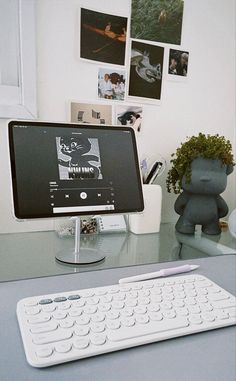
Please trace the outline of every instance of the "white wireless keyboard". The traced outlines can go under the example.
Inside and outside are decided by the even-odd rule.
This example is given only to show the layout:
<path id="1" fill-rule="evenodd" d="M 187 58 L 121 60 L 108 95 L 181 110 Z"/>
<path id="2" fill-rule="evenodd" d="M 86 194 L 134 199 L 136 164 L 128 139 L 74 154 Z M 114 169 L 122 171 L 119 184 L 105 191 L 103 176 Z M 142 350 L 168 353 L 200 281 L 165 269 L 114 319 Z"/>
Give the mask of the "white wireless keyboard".
<path id="1" fill-rule="evenodd" d="M 80 290 L 55 294 L 31 297 L 20 300 L 17 305 L 17 315 L 27 359 L 30 365 L 37 367 L 44 367 L 92 356 L 163 340 L 236 324 L 236 301 L 235 297 L 205 277 L 198 275 L 187 275 L 126 284 Z"/>

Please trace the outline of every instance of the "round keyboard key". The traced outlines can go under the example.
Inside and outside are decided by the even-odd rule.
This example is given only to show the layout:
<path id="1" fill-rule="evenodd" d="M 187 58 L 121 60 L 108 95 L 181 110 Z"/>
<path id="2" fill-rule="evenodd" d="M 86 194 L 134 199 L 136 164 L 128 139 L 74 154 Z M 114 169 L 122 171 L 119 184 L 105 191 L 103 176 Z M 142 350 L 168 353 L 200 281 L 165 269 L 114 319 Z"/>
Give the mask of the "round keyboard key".
<path id="1" fill-rule="evenodd" d="M 198 296 L 197 299 L 198 303 L 208 303 L 208 300 L 206 296 Z"/>
<path id="2" fill-rule="evenodd" d="M 127 292 L 131 290 L 131 287 L 127 285 L 120 285 L 120 291 L 123 292 Z"/>
<path id="3" fill-rule="evenodd" d="M 101 303 L 110 303 L 113 299 L 112 295 L 104 295 L 103 297 L 102 295 L 100 299 Z"/>
<path id="4" fill-rule="evenodd" d="M 208 293 L 207 289 L 205 288 L 200 288 L 197 290 L 199 296 L 200 295 L 207 295 Z"/>
<path id="5" fill-rule="evenodd" d="M 80 327 L 76 327 L 74 331 L 74 334 L 77 336 L 84 336 L 88 335 L 88 334 L 90 330 L 91 329 L 87 326 L 78 326 Z"/>
<path id="6" fill-rule="evenodd" d="M 151 295 L 161 295 L 162 293 L 161 288 L 154 287 L 151 291 Z"/>
<path id="7" fill-rule="evenodd" d="M 105 329 L 105 324 L 103 323 L 92 323 L 90 329 L 91 327 L 91 331 L 95 333 L 99 333 L 104 331 Z M 115 322 L 117 321 L 113 321 L 111 322 Z"/>
<path id="8" fill-rule="evenodd" d="M 188 305 L 195 305 L 196 303 L 196 299 L 192 297 L 187 298 L 185 300 L 185 304 Z"/>
<path id="9" fill-rule="evenodd" d="M 179 292 L 174 292 L 174 297 L 177 299 L 182 299 L 180 300 L 185 299 L 186 295 L 185 292 L 181 291 Z"/>
<path id="10" fill-rule="evenodd" d="M 160 305 L 161 309 L 166 310 L 168 310 L 172 308 L 172 303 L 168 301 L 164 302 L 163 301 Z"/>
<path id="11" fill-rule="evenodd" d="M 43 299 L 39 301 L 40 306 L 41 305 L 50 304 L 53 302 L 52 299 Z"/>
<path id="12" fill-rule="evenodd" d="M 98 310 L 102 312 L 106 312 L 110 310 L 111 309 L 111 305 L 108 303 L 104 304 L 100 303 L 98 306 Z"/>
<path id="13" fill-rule="evenodd" d="M 131 317 L 133 314 L 133 309 L 128 307 L 121 310 L 121 316 L 127 317 Z"/>
<path id="14" fill-rule="evenodd" d="M 68 302 L 62 302 L 59 304 L 58 305 L 58 309 L 61 310 L 67 310 L 71 307 L 71 303 L 67 301 Z"/>
<path id="15" fill-rule="evenodd" d="M 55 311 L 56 308 L 54 304 L 49 304 L 47 305 L 43 305 L 42 307 L 42 311 L 45 312 L 51 312 Z"/>
<path id="16" fill-rule="evenodd" d="M 215 317 L 213 313 L 209 313 L 205 312 L 207 313 L 202 313 L 201 315 L 202 319 L 208 322 L 213 322 L 215 319 Z"/>
<path id="17" fill-rule="evenodd" d="M 178 308 L 179 307 L 184 307 L 185 305 L 184 301 L 182 300 L 174 300 L 172 303 L 173 306 Z"/>
<path id="18" fill-rule="evenodd" d="M 86 315 L 82 315 L 82 316 L 76 319 L 76 323 L 79 325 L 87 325 L 90 321 L 90 317 Z"/>
<path id="19" fill-rule="evenodd" d="M 120 315 L 118 311 L 108 311 L 106 315 L 107 318 L 110 319 L 114 320 L 118 318 Z"/>
<path id="20" fill-rule="evenodd" d="M 41 310 L 38 306 L 33 306 L 35 307 L 29 307 L 25 308 L 25 313 L 28 315 L 35 315 L 39 314 Z"/>
<path id="21" fill-rule="evenodd" d="M 24 306 L 27 307 L 37 306 L 38 303 L 37 300 L 33 299 L 29 299 L 24 301 Z"/>
<path id="22" fill-rule="evenodd" d="M 140 290 L 138 293 L 139 298 L 146 297 L 148 297 L 150 295 L 150 291 L 147 289 L 145 290 Z"/>
<path id="23" fill-rule="evenodd" d="M 146 282 L 144 283 L 143 284 L 143 289 L 150 289 L 154 287 L 154 286 L 153 282 Z"/>
<path id="24" fill-rule="evenodd" d="M 59 320 L 66 318 L 67 314 L 65 311 L 55 311 L 52 315 L 54 319 Z"/>
<path id="25" fill-rule="evenodd" d="M 39 349 L 36 351 L 36 355 L 41 358 L 46 358 L 51 356 L 53 352 L 52 348 L 50 347 L 46 347 Z"/>
<path id="26" fill-rule="evenodd" d="M 100 335 L 99 333 L 97 334 L 91 335 L 90 339 L 92 344 L 97 345 L 103 345 L 106 341 L 106 335 L 101 333 Z"/>
<path id="27" fill-rule="evenodd" d="M 82 313 L 82 309 L 71 309 L 69 312 L 69 316 L 73 317 L 80 316 Z"/>
<path id="28" fill-rule="evenodd" d="M 197 292 L 194 290 L 189 290 L 184 292 L 186 292 L 186 297 L 196 297 L 197 296 Z"/>
<path id="29" fill-rule="evenodd" d="M 141 324 L 147 324 L 149 321 L 149 317 L 146 313 L 145 315 L 136 315 L 135 318 L 136 322 L 140 323 Z"/>
<path id="30" fill-rule="evenodd" d="M 199 304 L 199 306 L 202 312 L 209 312 L 213 310 L 213 308 L 211 304 L 209 303 L 202 303 L 204 304 Z"/>
<path id="31" fill-rule="evenodd" d="M 128 299 L 137 298 L 138 296 L 138 292 L 136 291 L 129 291 L 131 292 L 127 292 L 126 297 Z"/>
<path id="32" fill-rule="evenodd" d="M 70 351 L 72 347 L 71 343 L 66 342 L 62 343 L 64 342 L 55 344 L 55 348 L 56 352 L 61 353 L 66 353 Z"/>
<path id="33" fill-rule="evenodd" d="M 147 310 L 150 312 L 157 312 L 161 309 L 160 308 L 159 304 L 156 304 L 152 303 L 147 306 Z"/>
<path id="34" fill-rule="evenodd" d="M 94 305 L 89 305 L 84 307 L 84 312 L 88 314 L 93 314 L 97 312 L 97 307 Z"/>
<path id="35" fill-rule="evenodd" d="M 118 294 L 114 294 L 113 299 L 115 301 L 121 301 L 125 300 L 126 296 L 127 295 L 123 292 L 119 292 Z"/>
<path id="36" fill-rule="evenodd" d="M 73 327 L 74 323 L 74 321 L 72 320 L 68 320 L 68 319 L 66 320 L 62 320 L 59 324 L 61 328 L 63 328 L 67 329 Z"/>
<path id="37" fill-rule="evenodd" d="M 168 301 L 173 301 L 174 299 L 174 297 L 172 293 L 168 294 L 165 295 L 165 300 Z"/>
<path id="38" fill-rule="evenodd" d="M 63 302 L 64 302 L 68 299 L 65 297 L 56 297 L 55 299 L 54 297 L 54 302 L 58 303 Z"/>
<path id="39" fill-rule="evenodd" d="M 202 319 L 200 315 L 192 315 L 188 317 L 190 323 L 198 325 L 202 324 Z"/>
<path id="40" fill-rule="evenodd" d="M 172 319 L 176 317 L 176 314 L 174 310 L 169 310 L 171 311 L 163 311 L 163 317 L 168 319 Z"/>
<path id="41" fill-rule="evenodd" d="M 119 310 L 123 308 L 124 308 L 125 305 L 123 301 L 116 301 L 112 302 L 112 308 L 116 310 L 118 309 Z"/>
<path id="42" fill-rule="evenodd" d="M 132 317 L 125 317 L 127 318 L 122 318 L 121 320 L 121 324 L 126 327 L 130 327 L 134 325 L 135 325 L 135 319 Z"/>
<path id="43" fill-rule="evenodd" d="M 201 312 L 201 310 L 199 306 L 197 305 L 195 306 L 189 306 L 188 309 L 190 314 L 197 314 Z"/>
<path id="44" fill-rule="evenodd" d="M 98 289 L 94 291 L 94 293 L 96 296 L 100 296 L 105 295 L 107 294 L 107 290 L 105 289 Z"/>
<path id="45" fill-rule="evenodd" d="M 137 306 L 137 300 L 135 299 L 128 299 L 125 301 L 125 305 L 128 307 L 133 307 Z"/>
<path id="46" fill-rule="evenodd" d="M 83 307 L 86 303 L 84 299 L 80 299 L 80 300 L 73 301 L 72 303 L 73 307 Z"/>
<path id="47" fill-rule="evenodd" d="M 77 349 L 84 349 L 88 347 L 89 345 L 89 339 L 85 337 L 81 337 L 83 338 L 76 339 L 73 343 L 73 346 Z"/>
<path id="48" fill-rule="evenodd" d="M 161 321 L 163 318 L 162 314 L 159 312 L 150 312 L 149 315 L 150 319 L 154 321 Z"/>
<path id="49" fill-rule="evenodd" d="M 176 285 L 174 288 L 175 291 L 179 292 L 184 290 L 184 289 L 183 285 L 179 284 L 181 285 Z"/>
<path id="50" fill-rule="evenodd" d="M 76 294 L 68 296 L 68 300 L 72 300 L 70 301 L 75 300 L 79 300 L 80 299 L 80 295 Z"/>
<path id="51" fill-rule="evenodd" d="M 177 315 L 182 316 L 188 316 L 189 314 L 189 312 L 187 308 L 176 308 L 175 310 L 177 314 Z"/>
<path id="52" fill-rule="evenodd" d="M 151 298 L 151 302 L 154 303 L 161 303 L 163 299 L 161 295 L 152 295 Z"/>
<path id="53" fill-rule="evenodd" d="M 148 305 L 150 302 L 150 298 L 148 297 L 141 297 L 139 300 L 139 304 L 142 305 Z"/>
<path id="54" fill-rule="evenodd" d="M 132 284 L 131 289 L 134 290 L 140 290 L 144 287 L 143 286 L 142 284 L 136 283 L 137 284 Z"/>
<path id="55" fill-rule="evenodd" d="M 117 320 L 107 320 L 106 323 L 106 327 L 109 329 L 115 330 L 120 328 L 120 322 L 117 318 Z"/>
<path id="56" fill-rule="evenodd" d="M 91 320 L 94 322 L 101 322 L 105 320 L 105 314 L 103 313 L 97 313 L 91 316 Z"/>
<path id="57" fill-rule="evenodd" d="M 87 304 L 90 305 L 97 305 L 99 302 L 99 297 L 95 297 L 97 296 L 89 298 L 87 300 Z"/>
<path id="58" fill-rule="evenodd" d="M 111 294 L 114 294 L 119 292 L 119 287 L 114 286 L 116 287 L 111 287 L 107 288 L 107 292 Z"/>
<path id="59" fill-rule="evenodd" d="M 147 310 L 147 307 L 145 306 L 136 306 L 138 307 L 134 307 L 134 313 L 139 314 L 145 314 Z"/>
<path id="60" fill-rule="evenodd" d="M 171 286 L 164 286 L 162 290 L 163 295 L 164 294 L 171 293 L 173 289 Z"/>

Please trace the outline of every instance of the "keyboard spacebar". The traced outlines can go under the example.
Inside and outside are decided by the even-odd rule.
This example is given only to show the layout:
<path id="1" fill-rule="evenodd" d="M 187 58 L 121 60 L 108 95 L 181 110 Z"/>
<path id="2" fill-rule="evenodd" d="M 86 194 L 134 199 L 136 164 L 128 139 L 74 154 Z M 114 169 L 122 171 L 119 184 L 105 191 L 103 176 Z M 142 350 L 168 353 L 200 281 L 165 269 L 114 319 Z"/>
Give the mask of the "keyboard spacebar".
<path id="1" fill-rule="evenodd" d="M 170 319 L 162 321 L 156 321 L 150 322 L 146 324 L 139 324 L 132 327 L 123 327 L 117 330 L 107 332 L 107 338 L 111 341 L 120 341 L 139 337 L 152 334 L 168 331 L 181 328 L 187 327 L 189 324 L 186 318 L 176 318 L 174 319 Z"/>

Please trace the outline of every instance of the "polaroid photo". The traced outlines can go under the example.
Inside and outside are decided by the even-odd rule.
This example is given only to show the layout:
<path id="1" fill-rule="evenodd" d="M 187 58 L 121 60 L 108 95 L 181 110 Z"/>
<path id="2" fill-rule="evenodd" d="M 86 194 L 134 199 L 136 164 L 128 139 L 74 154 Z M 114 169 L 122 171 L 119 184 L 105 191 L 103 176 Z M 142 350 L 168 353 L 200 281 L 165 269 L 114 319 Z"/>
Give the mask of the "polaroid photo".
<path id="1" fill-rule="evenodd" d="M 112 106 L 98 102 L 97 103 L 81 102 L 72 101 L 70 104 L 70 122 L 75 123 L 91 124 L 106 125 L 112 125 Z"/>
<path id="2" fill-rule="evenodd" d="M 146 40 L 177 45 L 181 45 L 181 41 L 184 6 L 184 1 L 180 0 L 165 1 L 161 0 L 132 0 L 131 11 L 131 37 L 137 39 Z"/>
<path id="3" fill-rule="evenodd" d="M 131 127 L 133 128 L 135 132 L 141 132 L 142 124 L 143 112 L 143 108 L 142 106 L 134 105 L 116 105 L 115 108 L 115 125 L 120 126 L 124 126 Z"/>
<path id="4" fill-rule="evenodd" d="M 80 58 L 96 62 L 125 66 L 125 62 L 128 18 L 116 15 L 113 15 L 84 8 L 80 8 Z"/>
<path id="5" fill-rule="evenodd" d="M 167 73 L 167 79 L 179 82 L 184 82 L 188 80 L 190 75 L 189 70 L 189 52 L 185 50 L 180 50 L 171 48 L 170 50 L 169 48 L 168 66 Z"/>
<path id="6" fill-rule="evenodd" d="M 163 70 L 164 52 L 164 47 L 145 43 L 132 40 L 131 45 L 131 51 L 130 62 L 129 75 L 128 98 L 134 101 L 138 101 L 144 103 L 160 103 L 162 87 Z"/>
<path id="7" fill-rule="evenodd" d="M 98 71 L 98 82 L 97 86 L 98 92 L 98 98 L 101 99 L 121 101 L 123 101 L 125 97 L 126 85 L 126 72 L 123 70 L 107 68 L 99 68 Z"/>

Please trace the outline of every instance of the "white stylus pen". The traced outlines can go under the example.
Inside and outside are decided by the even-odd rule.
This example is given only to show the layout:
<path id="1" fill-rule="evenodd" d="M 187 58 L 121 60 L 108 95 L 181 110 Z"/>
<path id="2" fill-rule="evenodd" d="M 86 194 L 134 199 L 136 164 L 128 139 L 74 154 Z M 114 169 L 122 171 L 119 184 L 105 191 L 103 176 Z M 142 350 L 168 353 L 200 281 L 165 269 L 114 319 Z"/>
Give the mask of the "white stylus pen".
<path id="1" fill-rule="evenodd" d="M 142 281 L 154 278 L 163 277 L 171 275 L 183 273 L 191 271 L 196 269 L 199 268 L 199 265 L 190 265 L 186 264 L 188 265 L 179 266 L 179 267 L 163 269 L 159 271 L 150 273 L 147 273 L 135 276 L 120 279 L 119 282 L 120 284 L 125 283 L 135 282 Z"/>

